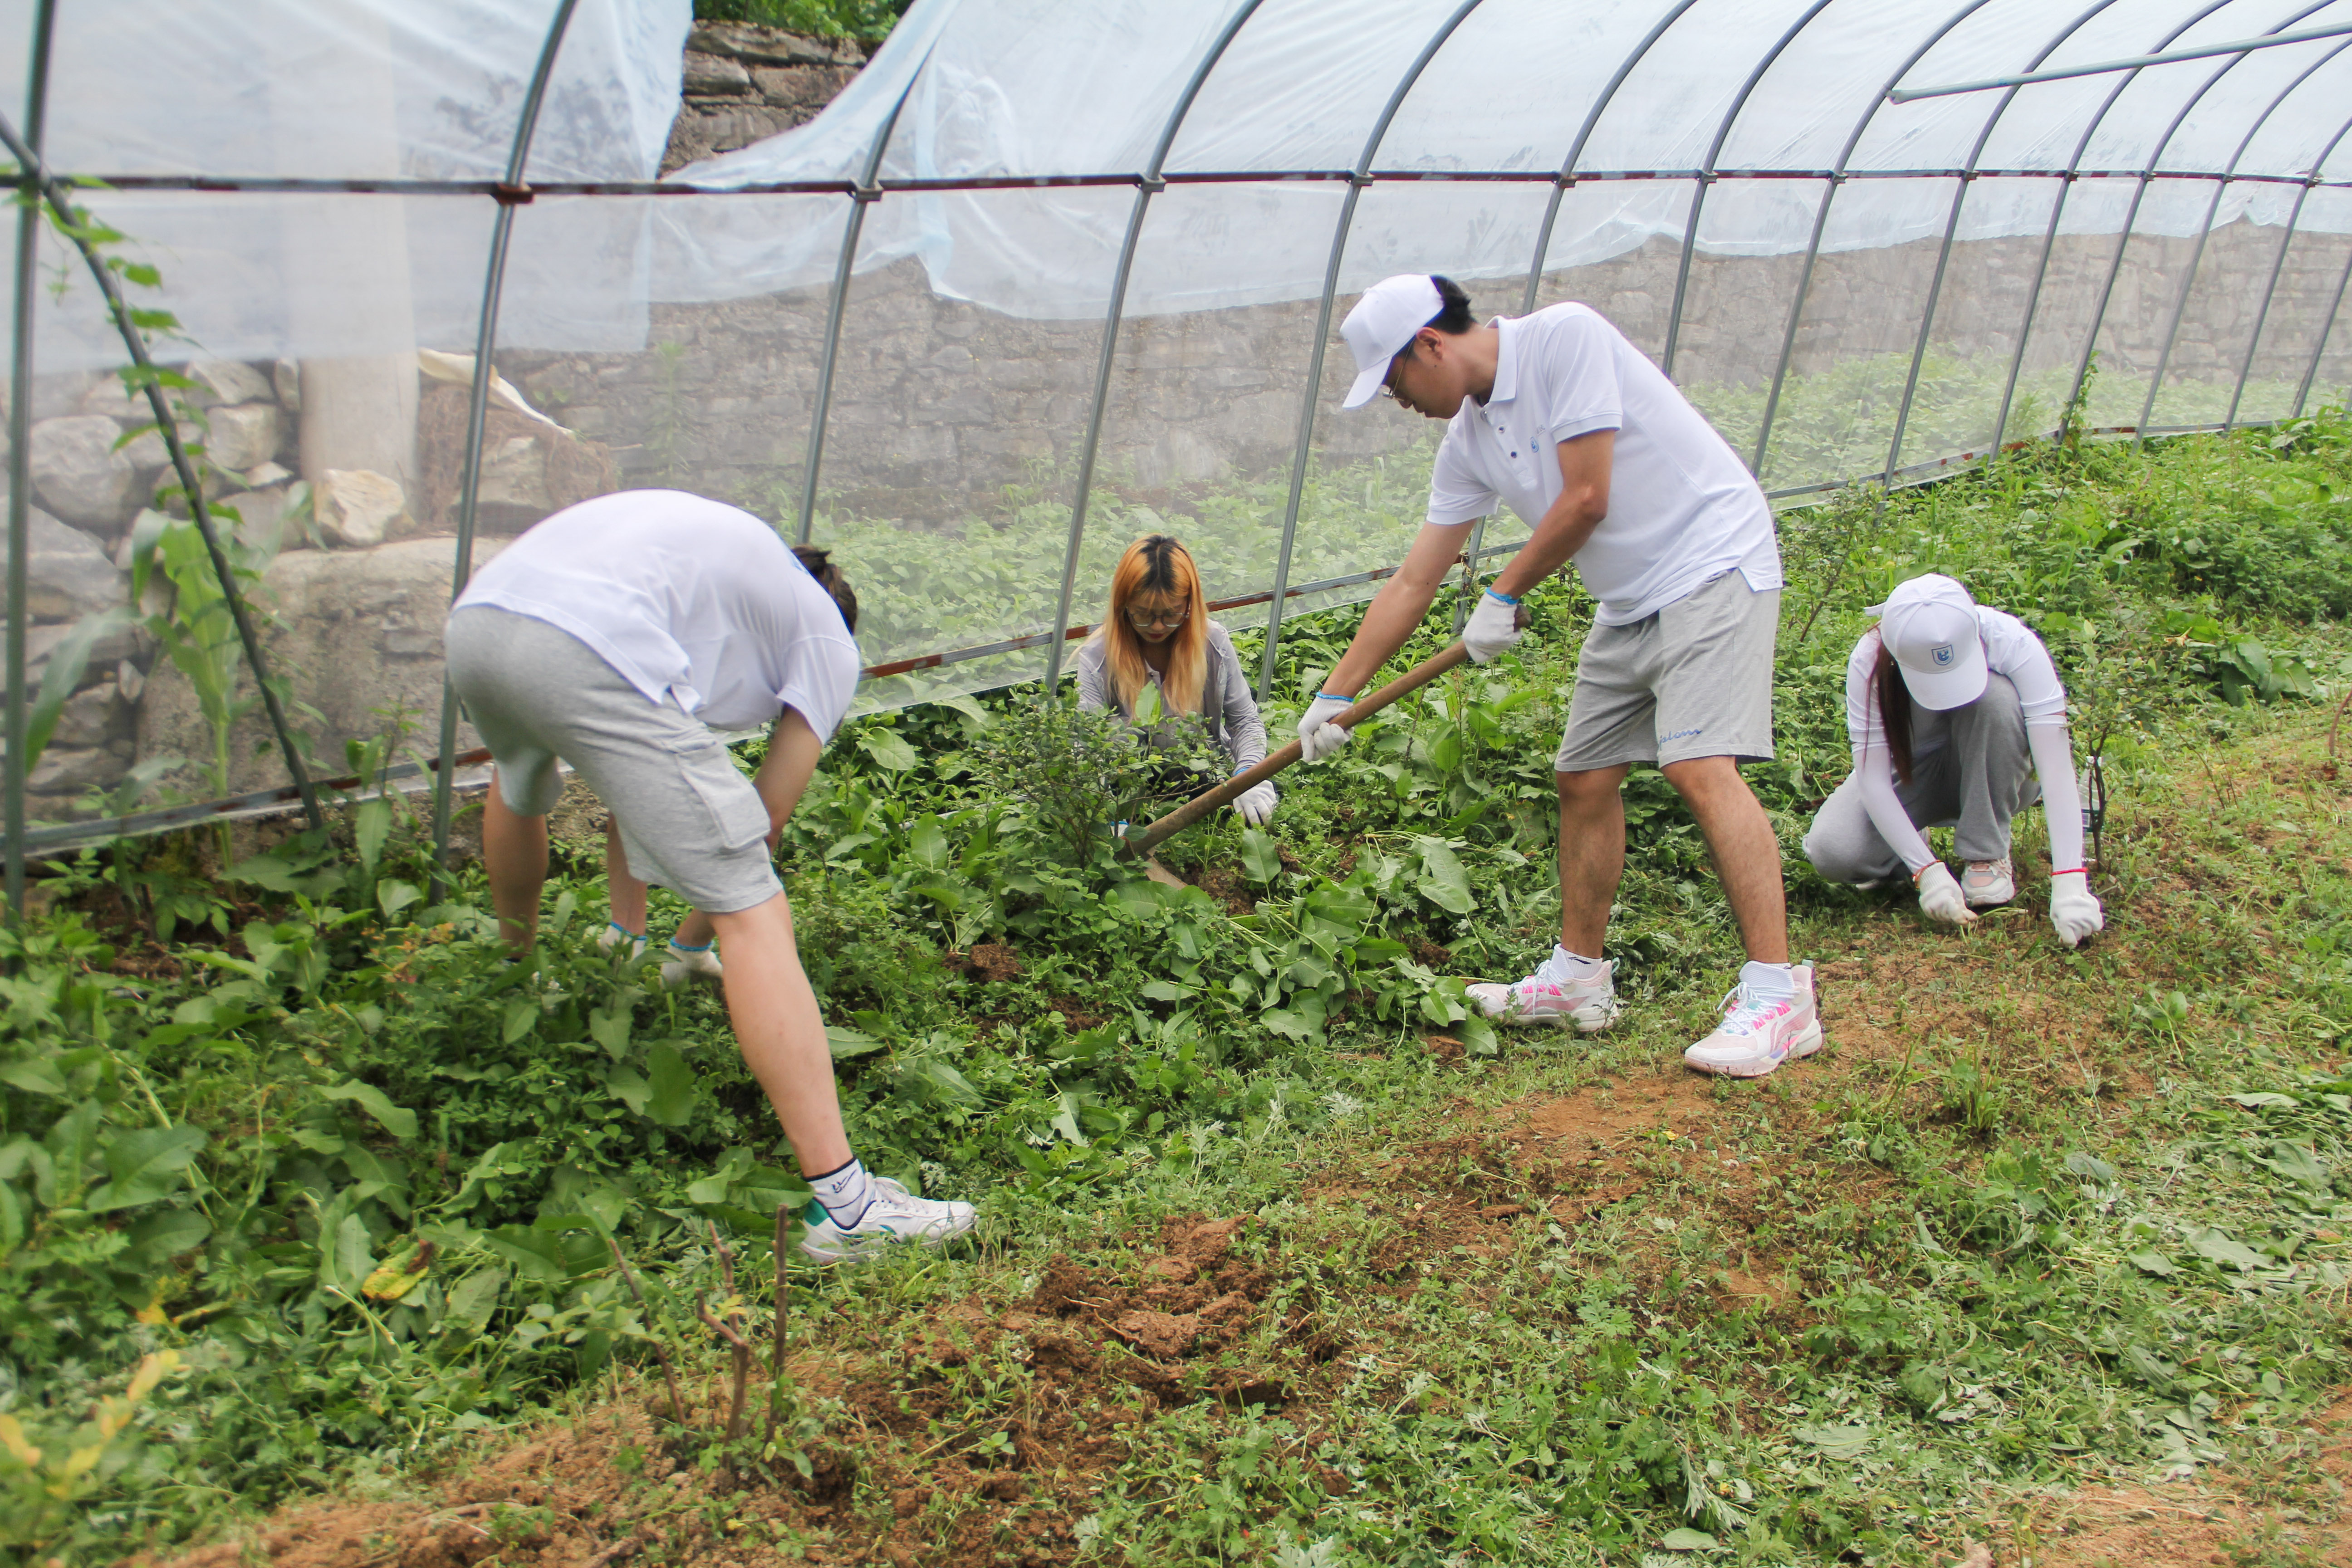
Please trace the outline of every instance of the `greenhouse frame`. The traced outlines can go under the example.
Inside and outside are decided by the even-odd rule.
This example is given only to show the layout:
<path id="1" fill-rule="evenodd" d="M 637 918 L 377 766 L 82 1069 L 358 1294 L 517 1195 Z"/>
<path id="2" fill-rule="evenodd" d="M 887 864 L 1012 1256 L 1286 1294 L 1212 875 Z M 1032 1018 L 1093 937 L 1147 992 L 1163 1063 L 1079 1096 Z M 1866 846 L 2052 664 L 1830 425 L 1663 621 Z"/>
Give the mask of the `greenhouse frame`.
<path id="1" fill-rule="evenodd" d="M 439 615 L 488 550 L 568 500 L 624 485 L 688 489 L 758 510 L 793 538 L 834 548 L 867 605 L 866 711 L 1060 676 L 1130 537 L 1166 529 L 1193 545 L 1221 620 L 1262 633 L 1261 700 L 1286 618 L 1369 595 L 1418 527 L 1435 427 L 1391 406 L 1340 414 L 1349 365 L 1335 328 L 1356 292 L 1395 271 L 1454 276 L 1488 314 L 1589 301 L 1679 382 L 1780 501 L 1923 479 L 2071 426 L 2119 439 L 2294 420 L 2352 380 L 2343 314 L 2352 246 L 2352 3 L 2102 0 L 2053 14 L 2021 0 L 1654 0 L 1607 7 L 1545 0 L 922 0 L 809 124 L 663 174 L 694 26 L 687 0 L 196 0 L 161 14 L 124 0 L 18 0 L 5 22 L 0 131 L 21 172 L 11 323 L 5 823 L 10 908 L 20 910 L 26 855 L 298 803 L 318 822 L 324 772 L 347 792 L 431 775 L 443 847 L 457 770 L 482 758 L 440 676 Z M 1474 534 L 1473 563 L 1516 550 L 1525 525 L 1500 516 Z"/>

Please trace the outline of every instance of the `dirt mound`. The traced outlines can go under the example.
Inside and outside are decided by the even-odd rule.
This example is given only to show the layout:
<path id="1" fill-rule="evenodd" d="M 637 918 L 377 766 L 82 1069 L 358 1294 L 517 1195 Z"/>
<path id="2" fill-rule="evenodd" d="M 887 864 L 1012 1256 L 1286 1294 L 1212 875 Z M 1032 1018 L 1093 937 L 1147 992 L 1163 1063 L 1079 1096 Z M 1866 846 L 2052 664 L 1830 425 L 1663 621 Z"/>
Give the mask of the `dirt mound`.
<path id="1" fill-rule="evenodd" d="M 1279 1280 L 1265 1261 L 1235 1250 L 1255 1231 L 1253 1219 L 1186 1216 L 1090 1263 L 1055 1256 L 1024 1299 L 1009 1305 L 970 1297 L 933 1310 L 924 1333 L 862 1356 L 795 1354 L 789 1371 L 826 1432 L 806 1450 L 811 1474 L 740 1475 L 677 1437 L 662 1397 L 647 1393 L 541 1432 L 446 1482 L 438 1500 L 322 1502 L 280 1513 L 251 1541 L 218 1543 L 176 1560 L 172 1568 L 467 1568 L 494 1560 L 503 1568 L 608 1568 L 637 1559 L 709 1568 L 789 1558 L 814 1563 L 1058 1567 L 1077 1557 L 1076 1529 L 1108 1469 L 1127 1457 L 1121 1433 L 1166 1405 L 1213 1398 L 1232 1405 L 1277 1405 L 1297 1398 L 1344 1342 L 1309 1311 L 1276 1321 L 1266 1308 Z M 708 1434 L 724 1420 L 708 1399 L 687 1424 Z M 751 1407 L 763 1409 L 764 1385 L 755 1381 Z M 688 1400 L 718 1394 L 688 1383 Z"/>

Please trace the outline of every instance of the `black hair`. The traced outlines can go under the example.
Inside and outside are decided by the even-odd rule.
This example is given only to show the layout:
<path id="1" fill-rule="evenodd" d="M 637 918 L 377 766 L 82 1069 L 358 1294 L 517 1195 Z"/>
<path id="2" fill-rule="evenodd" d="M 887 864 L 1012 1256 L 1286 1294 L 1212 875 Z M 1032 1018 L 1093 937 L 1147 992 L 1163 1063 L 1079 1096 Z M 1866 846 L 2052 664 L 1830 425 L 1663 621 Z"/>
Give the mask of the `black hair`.
<path id="1" fill-rule="evenodd" d="M 806 545 L 795 545 L 793 552 L 801 563 L 830 595 L 848 630 L 855 635 L 858 619 L 858 605 L 856 597 L 839 567 L 831 563 L 828 551 Z"/>
<path id="2" fill-rule="evenodd" d="M 1469 296 L 1453 279 L 1432 274 L 1431 280 L 1441 297 L 1442 308 L 1438 314 L 1424 324 L 1428 327 L 1448 335 L 1461 335 L 1469 331 L 1475 323 Z"/>
<path id="3" fill-rule="evenodd" d="M 1883 636 L 1873 674 L 1874 693 L 1897 779 L 1907 787 L 1913 781 L 1914 755 L 1913 752 L 1914 700 Z"/>
<path id="4" fill-rule="evenodd" d="M 1172 554 L 1184 550 L 1180 541 L 1171 535 L 1152 534 L 1138 542 L 1147 566 L 1147 574 L 1139 586 L 1142 592 L 1171 593 L 1178 592 L 1171 563 Z"/>

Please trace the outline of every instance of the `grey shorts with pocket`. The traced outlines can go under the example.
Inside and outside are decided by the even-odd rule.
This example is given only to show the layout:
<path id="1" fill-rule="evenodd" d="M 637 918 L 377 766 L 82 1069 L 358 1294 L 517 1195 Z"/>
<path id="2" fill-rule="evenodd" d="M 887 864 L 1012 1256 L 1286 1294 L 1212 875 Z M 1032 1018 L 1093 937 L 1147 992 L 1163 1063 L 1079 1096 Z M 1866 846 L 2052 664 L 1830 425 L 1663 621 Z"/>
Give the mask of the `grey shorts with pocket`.
<path id="1" fill-rule="evenodd" d="M 642 880 L 665 886 L 705 913 L 724 914 L 756 907 L 782 890 L 765 838 L 770 825 L 766 808 L 751 779 L 739 771 L 720 737 L 681 710 L 672 696 L 654 704 L 585 644 L 551 623 L 488 605 L 469 605 L 452 613 L 446 636 L 448 679 L 493 756 L 502 800 L 520 816 L 537 816 L 551 812 L 562 792 L 558 759 L 570 763 L 618 821 L 628 869 Z"/>
<path id="2" fill-rule="evenodd" d="M 1771 687 L 1780 591 L 1754 591 L 1736 568 L 1708 581 L 1689 595 L 1635 623 L 1591 628 L 1580 650 L 1568 724 L 1555 761 L 1556 773 L 1575 773 L 1643 763 L 1663 765 L 1707 756 L 1729 756 L 1742 763 L 1772 758 Z"/>

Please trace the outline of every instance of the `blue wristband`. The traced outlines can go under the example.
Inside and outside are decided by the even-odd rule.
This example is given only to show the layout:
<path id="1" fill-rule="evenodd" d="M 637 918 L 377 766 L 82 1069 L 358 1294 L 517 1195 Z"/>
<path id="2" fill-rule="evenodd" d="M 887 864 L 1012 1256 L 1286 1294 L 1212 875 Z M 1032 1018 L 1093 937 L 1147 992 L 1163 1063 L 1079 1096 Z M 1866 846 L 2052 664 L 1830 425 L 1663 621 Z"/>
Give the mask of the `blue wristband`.
<path id="1" fill-rule="evenodd" d="M 1355 700 L 1354 697 L 1345 694 L 1339 694 L 1318 690 L 1316 698 L 1319 700 L 1336 700 L 1352 704 Z"/>
<path id="2" fill-rule="evenodd" d="M 1517 607 L 1521 602 L 1518 598 L 1502 594 L 1491 587 L 1485 589 L 1485 595 L 1511 606 Z"/>
<path id="3" fill-rule="evenodd" d="M 697 946 L 681 943 L 673 937 L 668 945 L 675 950 L 682 952 L 698 953 L 709 952 L 714 944 L 709 942 Z"/>

